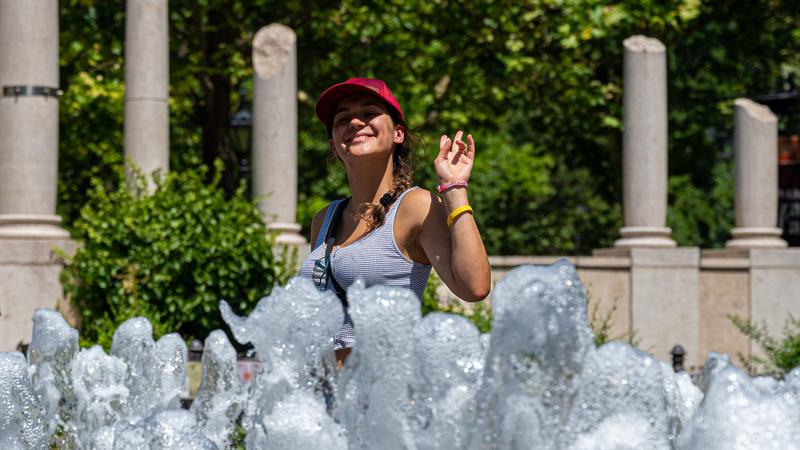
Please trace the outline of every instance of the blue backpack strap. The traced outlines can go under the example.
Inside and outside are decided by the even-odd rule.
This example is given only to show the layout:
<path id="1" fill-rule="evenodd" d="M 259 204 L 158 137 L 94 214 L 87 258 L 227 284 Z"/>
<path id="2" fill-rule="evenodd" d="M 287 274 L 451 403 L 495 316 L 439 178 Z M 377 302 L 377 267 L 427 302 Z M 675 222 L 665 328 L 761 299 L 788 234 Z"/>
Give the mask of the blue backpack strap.
<path id="1" fill-rule="evenodd" d="M 330 226 L 331 221 L 334 214 L 339 204 L 342 200 L 335 200 L 330 203 L 326 211 L 326 214 L 322 225 L 317 236 L 315 241 L 314 248 L 319 247 L 323 242 Z"/>

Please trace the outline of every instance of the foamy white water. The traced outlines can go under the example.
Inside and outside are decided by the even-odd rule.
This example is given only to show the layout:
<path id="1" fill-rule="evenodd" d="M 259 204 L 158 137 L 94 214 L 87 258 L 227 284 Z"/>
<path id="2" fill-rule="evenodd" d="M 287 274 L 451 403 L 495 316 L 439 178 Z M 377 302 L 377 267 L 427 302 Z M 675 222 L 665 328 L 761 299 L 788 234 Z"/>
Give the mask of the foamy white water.
<path id="1" fill-rule="evenodd" d="M 45 413 L 32 387 L 28 372 L 28 367 L 24 356 L 17 352 L 0 353 L 0 448 L 17 449 L 47 449 L 48 438 Z"/>
<path id="2" fill-rule="evenodd" d="M 36 311 L 28 362 L 20 353 L 0 353 L 0 448 L 46 448 L 50 445 L 83 449 L 228 449 L 235 426 L 244 426 L 248 449 L 518 449 L 545 448 L 577 450 L 670 449 L 800 449 L 800 367 L 783 379 L 753 378 L 731 364 L 725 355 L 711 354 L 696 387 L 686 373 L 675 374 L 669 366 L 624 342 L 610 342 L 596 349 L 587 317 L 585 290 L 574 268 L 566 261 L 550 266 L 522 266 L 509 273 L 493 290 L 494 333 L 484 336 L 465 318 L 436 312 L 420 318 L 420 301 L 408 290 L 354 284 L 348 291 L 358 341 L 343 370 L 337 370 L 330 351 L 330 338 L 343 321 L 339 301 L 332 293 L 320 292 L 307 280 L 296 278 L 260 301 L 249 317 L 237 316 L 224 301 L 219 308 L 236 341 L 252 344 L 263 371 L 247 386 L 238 378 L 235 349 L 220 329 L 206 338 L 201 385 L 190 411 L 180 409 L 179 397 L 186 391 L 186 345 L 175 333 L 154 341 L 150 324 L 140 317 L 125 322 L 115 333 L 110 355 L 97 346 L 77 351 L 77 335 L 55 311 Z"/>

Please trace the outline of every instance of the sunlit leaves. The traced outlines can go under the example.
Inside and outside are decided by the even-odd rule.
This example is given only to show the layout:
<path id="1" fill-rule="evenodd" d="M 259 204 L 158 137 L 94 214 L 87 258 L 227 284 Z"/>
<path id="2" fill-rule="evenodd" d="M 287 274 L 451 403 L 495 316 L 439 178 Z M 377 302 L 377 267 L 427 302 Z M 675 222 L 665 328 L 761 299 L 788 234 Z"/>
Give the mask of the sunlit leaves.
<path id="1" fill-rule="evenodd" d="M 245 199 L 241 190 L 231 199 L 227 199 L 219 188 L 206 182 L 205 169 L 171 173 L 158 182 L 153 195 L 142 195 L 145 180 L 139 177 L 137 189 L 127 189 L 121 177 L 114 188 L 108 189 L 97 179 L 89 194 L 89 202 L 81 211 L 81 218 L 74 224 L 75 236 L 81 246 L 62 274 L 66 292 L 85 318 L 81 336 L 88 343 L 108 344 L 116 326 L 130 317 L 145 316 L 154 323 L 156 335 L 177 330 L 187 337 L 202 337 L 221 325 L 217 307 L 220 299 L 234 301 L 243 309 L 251 308 L 260 297 L 267 294 L 279 279 L 285 281 L 285 269 L 272 256 L 272 240 L 254 204 Z"/>
<path id="2" fill-rule="evenodd" d="M 508 148 L 531 153 L 525 161 L 536 174 L 545 162 L 555 164 L 538 195 L 534 209 L 483 224 L 490 252 L 564 252 L 579 233 L 583 252 L 614 239 L 621 216 L 622 40 L 636 33 L 660 38 L 668 47 L 670 123 L 670 172 L 673 177 L 673 212 L 701 231 L 685 241 L 711 246 L 725 240 L 715 231 L 731 225 L 711 222 L 695 199 L 717 195 L 713 176 L 731 132 L 730 99 L 767 93 L 777 88 L 776 78 L 799 72 L 800 3 L 783 0 L 735 0 L 726 2 L 631 0 L 612 2 L 599 0 L 385 1 L 272 1 L 170 0 L 171 135 L 173 167 L 181 167 L 186 157 L 199 155 L 206 123 L 198 112 L 207 100 L 201 73 L 223 76 L 234 87 L 241 83 L 251 89 L 250 42 L 257 29 L 274 21 L 292 26 L 297 33 L 299 81 L 300 165 L 298 220 L 307 229 L 314 213 L 330 199 L 347 195 L 345 174 L 337 163 L 328 165 L 328 139 L 313 113 L 314 99 L 327 86 L 352 76 L 373 76 L 385 79 L 402 103 L 409 124 L 435 144 L 439 135 L 465 128 L 480 138 L 478 158 L 505 154 Z M 61 32 L 62 84 L 68 90 L 62 101 L 60 212 L 68 218 L 76 217 L 92 174 L 112 179 L 114 167 L 121 162 L 122 62 L 125 5 L 123 0 L 73 0 L 62 2 Z M 558 229 L 522 233 L 513 246 L 505 245 L 501 238 L 510 228 L 532 230 L 534 226 Z M 211 52 L 202 45 L 213 32 L 224 32 L 229 38 Z M 507 186 L 491 176 L 475 183 L 475 195 L 487 185 Z M 429 167 L 422 169 L 416 183 L 428 187 L 432 181 Z M 232 89 L 232 108 L 238 99 L 236 89 Z M 497 178 L 503 172 L 487 170 Z"/>

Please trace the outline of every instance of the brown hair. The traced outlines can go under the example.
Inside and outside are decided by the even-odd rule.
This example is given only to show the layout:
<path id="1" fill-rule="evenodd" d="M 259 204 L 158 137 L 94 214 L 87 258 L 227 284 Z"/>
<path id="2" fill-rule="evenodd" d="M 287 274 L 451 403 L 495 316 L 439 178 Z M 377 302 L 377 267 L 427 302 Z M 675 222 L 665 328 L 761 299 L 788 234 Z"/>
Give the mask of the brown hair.
<path id="1" fill-rule="evenodd" d="M 358 213 L 353 219 L 357 221 L 364 220 L 370 232 L 384 224 L 385 216 L 392 204 L 404 191 L 411 187 L 418 160 L 417 152 L 424 147 L 422 138 L 411 130 L 390 110 L 390 115 L 395 125 L 400 124 L 405 130 L 404 142 L 396 145 L 393 152 L 393 185 L 387 193 L 390 197 L 390 201 L 386 202 L 386 205 L 370 203 L 363 203 L 358 205 Z M 329 128 L 328 132 L 329 138 L 332 134 Z"/>

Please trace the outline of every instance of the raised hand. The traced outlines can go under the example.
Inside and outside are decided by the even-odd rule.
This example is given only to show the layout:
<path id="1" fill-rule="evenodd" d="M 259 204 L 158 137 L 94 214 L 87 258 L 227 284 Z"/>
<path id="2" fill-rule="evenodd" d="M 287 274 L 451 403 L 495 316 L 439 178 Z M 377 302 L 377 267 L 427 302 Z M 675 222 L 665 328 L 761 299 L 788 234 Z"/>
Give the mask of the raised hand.
<path id="1" fill-rule="evenodd" d="M 471 135 L 467 135 L 467 142 L 462 141 L 463 131 L 458 130 L 452 141 L 447 135 L 442 135 L 440 139 L 440 150 L 434 162 L 435 169 L 439 184 L 445 184 L 460 181 L 468 181 L 474 163 L 475 151 L 475 146 L 474 141 Z"/>

